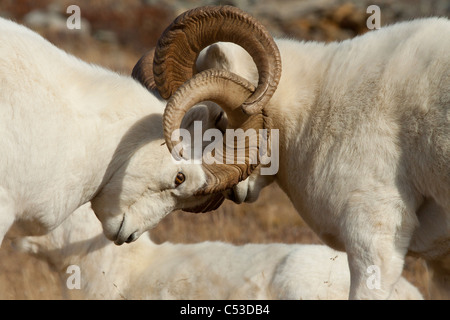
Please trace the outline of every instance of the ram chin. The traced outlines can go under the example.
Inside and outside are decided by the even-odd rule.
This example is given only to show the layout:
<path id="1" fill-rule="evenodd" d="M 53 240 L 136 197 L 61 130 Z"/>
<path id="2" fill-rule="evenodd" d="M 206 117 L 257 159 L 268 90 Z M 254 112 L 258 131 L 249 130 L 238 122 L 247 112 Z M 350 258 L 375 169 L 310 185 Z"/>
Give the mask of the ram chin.
<path id="1" fill-rule="evenodd" d="M 127 212 L 110 218 L 109 218 L 102 222 L 103 231 L 106 238 L 112 241 L 117 245 L 121 245 L 124 243 L 130 243 L 138 239 L 141 234 L 146 230 L 135 223 L 132 215 Z M 156 225 L 157 221 L 153 224 Z"/>
<path id="2" fill-rule="evenodd" d="M 105 220 L 100 217 L 103 215 L 99 215 L 95 209 L 94 211 L 97 217 L 101 222 L 102 224 L 103 232 L 106 238 L 111 241 L 116 241 L 120 232 L 122 229 L 123 224 L 125 220 L 125 215 L 124 213 L 119 215 L 112 216 L 108 216 Z"/>
<path id="3" fill-rule="evenodd" d="M 103 231 L 106 237 L 117 245 L 121 245 L 125 243 L 130 243 L 136 240 L 146 231 L 153 228 L 168 214 L 174 210 L 171 208 L 158 208 L 156 209 L 146 205 L 144 200 L 142 205 L 137 203 L 122 211 L 124 213 L 117 215 L 111 215 L 102 222 Z"/>

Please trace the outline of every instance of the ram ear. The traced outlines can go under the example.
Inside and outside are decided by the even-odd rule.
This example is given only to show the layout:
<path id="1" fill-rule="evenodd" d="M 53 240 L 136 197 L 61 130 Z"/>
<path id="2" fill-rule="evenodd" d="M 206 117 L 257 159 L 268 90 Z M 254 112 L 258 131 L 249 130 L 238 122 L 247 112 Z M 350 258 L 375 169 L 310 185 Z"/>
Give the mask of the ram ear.
<path id="1" fill-rule="evenodd" d="M 230 69 L 231 62 L 227 54 L 226 46 L 220 45 L 223 43 L 219 42 L 209 46 L 202 51 L 199 56 L 196 63 L 197 71 L 200 72 L 205 70 L 214 68 L 228 70 Z"/>
<path id="2" fill-rule="evenodd" d="M 219 42 L 209 46 L 203 50 L 202 50 L 196 63 L 196 67 L 198 72 L 213 68 L 227 70 L 236 74 L 246 79 L 255 86 L 257 86 L 259 77 L 257 68 L 252 58 L 247 51 L 238 45 L 230 42 Z"/>

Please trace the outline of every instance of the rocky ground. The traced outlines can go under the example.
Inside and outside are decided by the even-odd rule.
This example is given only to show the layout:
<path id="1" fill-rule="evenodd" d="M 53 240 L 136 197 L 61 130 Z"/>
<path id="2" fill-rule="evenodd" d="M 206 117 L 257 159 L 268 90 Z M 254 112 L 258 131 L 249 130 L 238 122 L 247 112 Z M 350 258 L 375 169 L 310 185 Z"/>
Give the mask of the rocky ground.
<path id="1" fill-rule="evenodd" d="M 5 0 L 0 3 L 0 15 L 14 19 L 53 37 L 73 36 L 80 37 L 91 37 L 99 41 L 114 43 L 136 50 L 143 50 L 155 44 L 158 37 L 168 24 L 179 14 L 188 9 L 203 5 L 227 4 L 236 6 L 250 13 L 264 24 L 274 36 L 323 41 L 343 40 L 368 31 L 366 20 L 371 14 L 365 12 L 369 5 L 377 5 L 380 9 L 382 26 L 398 21 L 430 16 L 450 16 L 450 3 L 446 0 L 362 0 L 358 1 L 338 0 L 279 0 L 275 1 L 233 0 L 222 1 L 218 0 L 168 0 L 164 1 L 152 0 L 101 0 L 97 1 L 81 0 L 77 1 L 69 0 L 52 1 L 48 0 L 33 1 L 29 0 Z M 81 30 L 67 30 L 66 21 L 69 15 L 66 11 L 69 5 L 78 5 L 81 11 L 82 25 Z"/>

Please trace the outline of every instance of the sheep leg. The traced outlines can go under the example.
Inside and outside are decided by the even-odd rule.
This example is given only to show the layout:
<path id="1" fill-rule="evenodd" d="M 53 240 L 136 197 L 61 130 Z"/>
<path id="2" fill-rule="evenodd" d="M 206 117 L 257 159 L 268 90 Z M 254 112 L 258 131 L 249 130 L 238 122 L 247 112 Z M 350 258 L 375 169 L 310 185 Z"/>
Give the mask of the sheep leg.
<path id="1" fill-rule="evenodd" d="M 450 205 L 448 211 L 431 198 L 427 198 L 423 203 L 417 212 L 420 225 L 415 231 L 409 249 L 426 260 L 429 276 L 429 291 L 431 299 L 450 299 L 450 251 L 449 247 L 450 239 Z"/>
<path id="2" fill-rule="evenodd" d="M 0 247 L 5 236 L 8 231 L 12 225 L 15 219 L 14 203 L 12 199 L 9 195 L 4 188 L 0 187 Z"/>
<path id="3" fill-rule="evenodd" d="M 403 270 L 404 260 L 416 222 L 414 214 L 407 210 L 398 200 L 390 201 L 384 201 L 377 206 L 373 206 L 376 210 L 369 213 L 353 212 L 347 215 L 351 220 L 347 230 L 354 230 L 349 232 L 345 241 L 345 247 L 348 257 L 351 278 L 350 299 L 388 299 L 396 282 L 400 279 Z"/>
<path id="4" fill-rule="evenodd" d="M 349 299 L 387 299 L 390 295 L 392 289 L 401 276 L 404 262 L 404 256 L 392 247 L 388 245 L 384 245 L 377 248 L 373 248 L 368 252 L 362 253 L 360 252 L 349 254 L 348 257 L 351 279 L 350 294 Z"/>

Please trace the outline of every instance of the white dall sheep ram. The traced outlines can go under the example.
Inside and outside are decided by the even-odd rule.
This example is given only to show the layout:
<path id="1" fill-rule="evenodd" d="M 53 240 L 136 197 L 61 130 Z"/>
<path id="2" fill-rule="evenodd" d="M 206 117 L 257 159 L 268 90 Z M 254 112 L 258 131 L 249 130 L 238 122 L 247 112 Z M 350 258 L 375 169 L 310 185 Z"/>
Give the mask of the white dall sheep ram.
<path id="1" fill-rule="evenodd" d="M 86 204 L 74 212 L 57 228 L 47 235 L 17 239 L 12 243 L 18 250 L 29 252 L 50 264 L 59 274 L 66 297 L 70 298 L 74 292 L 79 299 L 79 290 L 72 290 L 74 285 L 79 284 L 83 298 L 90 299 L 241 299 L 347 299 L 350 285 L 349 269 L 345 253 L 335 251 L 327 246 L 319 245 L 255 244 L 237 246 L 221 242 L 205 242 L 194 244 L 180 244 L 164 243 L 159 245 L 152 242 L 149 236 L 143 235 L 135 242 L 127 246 L 117 246 L 106 239 L 102 233 L 100 222 L 95 218 L 90 205 Z M 393 299 L 422 299 L 420 292 L 405 279 L 401 278 L 394 290 Z M 77 266 L 79 283 L 72 281 L 75 275 L 68 266 Z"/>
<path id="2" fill-rule="evenodd" d="M 262 187 L 275 179 L 288 196 L 303 218 L 325 243 L 336 249 L 347 251 L 351 275 L 350 299 L 388 298 L 403 269 L 405 255 L 409 252 L 426 259 L 442 292 L 450 296 L 450 22 L 445 18 L 428 18 L 396 24 L 346 41 L 329 43 L 303 42 L 291 40 L 273 40 L 257 21 L 239 9 L 227 6 L 198 8 L 180 15 L 163 34 L 155 51 L 154 76 L 161 96 L 169 100 L 164 119 L 165 138 L 170 151 L 175 147 L 170 134 L 177 128 L 183 113 L 199 100 L 216 100 L 216 92 L 206 88 L 184 104 L 186 93 L 193 85 L 206 79 L 211 82 L 218 81 L 214 71 L 208 70 L 196 74 L 195 62 L 201 50 L 218 41 L 235 42 L 249 53 L 227 49 L 227 44 L 213 46 L 211 55 L 222 61 L 215 64 L 207 59 L 202 64 L 229 70 L 241 75 L 258 87 L 253 91 L 249 83 L 240 92 L 242 109 L 234 110 L 245 121 L 259 116 L 263 119 L 251 128 L 279 129 L 279 171 L 274 177 L 255 174 L 236 187 L 231 195 L 237 202 L 254 199 Z M 381 271 L 381 289 L 371 291 L 366 284 L 366 269 L 373 265 Z M 235 88 L 228 93 L 236 98 L 239 91 Z"/>
<path id="3" fill-rule="evenodd" d="M 96 215 L 102 222 L 106 236 L 118 244 L 135 240 L 141 233 L 155 225 L 164 216 L 175 209 L 191 210 L 199 212 L 212 210 L 223 202 L 223 194 L 192 196 L 206 186 L 207 177 L 201 165 L 174 162 L 163 143 L 162 118 L 165 102 L 158 99 L 136 80 L 84 62 L 57 48 L 39 35 L 25 27 L 8 20 L 0 19 L 0 204 L 0 244 L 10 228 L 10 235 L 36 235 L 45 233 L 59 225 L 66 217 L 86 202 L 91 201 Z M 221 119 L 218 113 L 211 119 L 213 124 Z"/>

